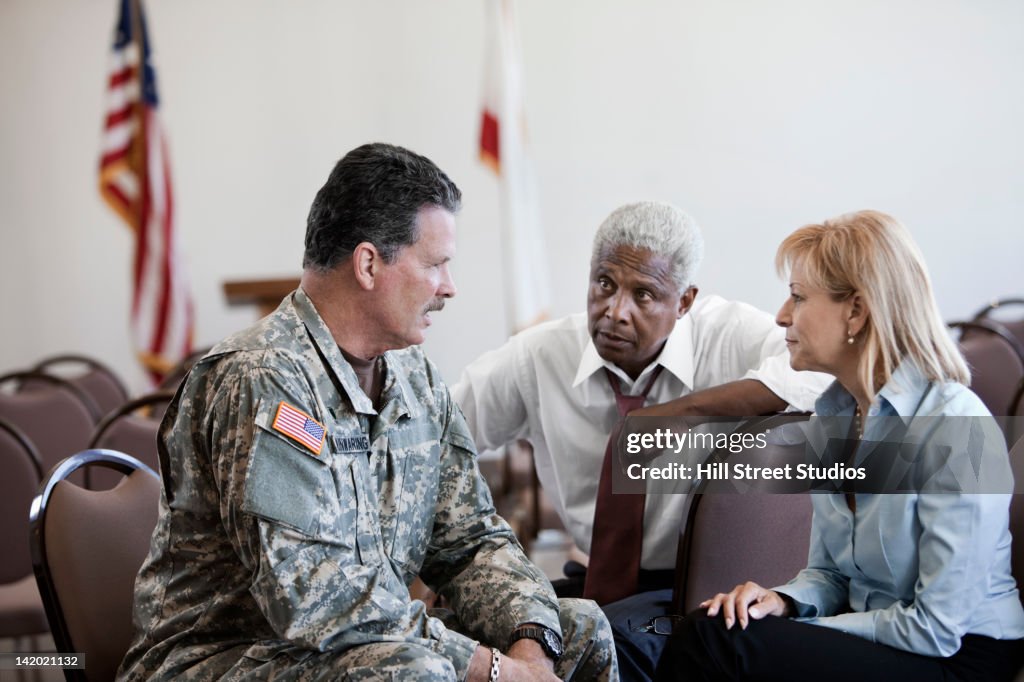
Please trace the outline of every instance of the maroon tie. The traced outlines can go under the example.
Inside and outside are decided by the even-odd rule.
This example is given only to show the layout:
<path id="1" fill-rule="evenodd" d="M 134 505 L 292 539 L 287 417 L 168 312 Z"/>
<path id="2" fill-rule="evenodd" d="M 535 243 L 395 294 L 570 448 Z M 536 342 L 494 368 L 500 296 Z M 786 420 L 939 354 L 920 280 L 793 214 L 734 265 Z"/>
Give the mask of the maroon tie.
<path id="1" fill-rule="evenodd" d="M 584 597 L 603 605 L 635 594 L 637 590 L 642 546 L 645 494 L 613 494 L 612 485 L 614 458 L 614 446 L 617 441 L 627 413 L 641 407 L 662 369 L 660 364 L 654 371 L 643 391 L 636 395 L 622 395 L 619 380 L 612 372 L 605 370 L 614 393 L 620 418 L 610 436 L 603 461 L 596 502 L 590 557 L 585 580 Z"/>

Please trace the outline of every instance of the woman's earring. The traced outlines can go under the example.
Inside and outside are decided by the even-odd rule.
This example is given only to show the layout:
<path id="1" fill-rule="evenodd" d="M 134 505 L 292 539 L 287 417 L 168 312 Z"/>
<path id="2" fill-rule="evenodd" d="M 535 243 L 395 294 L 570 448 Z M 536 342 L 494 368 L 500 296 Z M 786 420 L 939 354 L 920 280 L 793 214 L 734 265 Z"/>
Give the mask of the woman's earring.
<path id="1" fill-rule="evenodd" d="M 849 345 L 853 345 L 855 341 L 855 338 L 853 334 L 848 330 L 848 335 L 847 344 Z"/>

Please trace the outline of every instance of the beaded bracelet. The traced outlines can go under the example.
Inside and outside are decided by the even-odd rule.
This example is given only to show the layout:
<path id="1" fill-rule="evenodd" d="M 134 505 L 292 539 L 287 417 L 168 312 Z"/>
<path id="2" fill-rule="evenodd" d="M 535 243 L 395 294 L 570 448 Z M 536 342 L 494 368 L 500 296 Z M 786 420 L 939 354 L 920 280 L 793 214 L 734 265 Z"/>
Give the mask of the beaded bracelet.
<path id="1" fill-rule="evenodd" d="M 496 648 L 492 648 L 491 664 L 489 682 L 498 682 L 500 674 L 501 658 L 501 652 Z"/>

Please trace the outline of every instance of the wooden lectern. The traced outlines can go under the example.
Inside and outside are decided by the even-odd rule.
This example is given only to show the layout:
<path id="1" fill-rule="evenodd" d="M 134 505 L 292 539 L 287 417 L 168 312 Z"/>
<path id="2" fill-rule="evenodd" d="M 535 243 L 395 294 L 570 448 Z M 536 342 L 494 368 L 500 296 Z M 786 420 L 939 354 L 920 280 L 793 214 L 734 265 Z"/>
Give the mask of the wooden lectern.
<path id="1" fill-rule="evenodd" d="M 255 280 L 241 280 L 224 282 L 224 292 L 229 305 L 257 305 L 261 317 L 265 316 L 275 310 L 285 296 L 298 287 L 300 281 L 299 277 Z"/>

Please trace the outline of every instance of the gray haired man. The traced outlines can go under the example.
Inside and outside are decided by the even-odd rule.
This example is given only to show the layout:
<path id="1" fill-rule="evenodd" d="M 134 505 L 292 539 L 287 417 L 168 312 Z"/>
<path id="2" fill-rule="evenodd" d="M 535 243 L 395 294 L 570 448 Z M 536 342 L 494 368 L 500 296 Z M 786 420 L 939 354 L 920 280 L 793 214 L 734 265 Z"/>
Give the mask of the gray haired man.
<path id="1" fill-rule="evenodd" d="M 782 332 L 768 313 L 714 296 L 697 297 L 696 273 L 703 256 L 703 239 L 695 222 L 681 210 L 666 203 L 642 202 L 623 206 L 611 213 L 595 233 L 585 312 L 528 329 L 469 365 L 452 392 L 461 407 L 478 448 L 494 449 L 516 438 L 526 438 L 532 445 L 539 479 L 578 548 L 591 555 L 583 595 L 599 600 L 615 628 L 623 680 L 646 679 L 653 673 L 655 656 L 665 638 L 654 635 L 633 636 L 625 622 L 641 623 L 650 615 L 663 614 L 670 594 L 683 495 L 656 495 L 648 497 L 602 494 L 607 440 L 615 425 L 634 405 L 651 404 L 643 410 L 663 415 L 754 415 L 783 410 L 788 406 L 809 410 L 829 379 L 791 370 Z M 622 513 L 609 504 L 631 497 L 641 499 L 635 526 L 619 538 L 603 531 L 602 520 L 620 521 Z"/>

